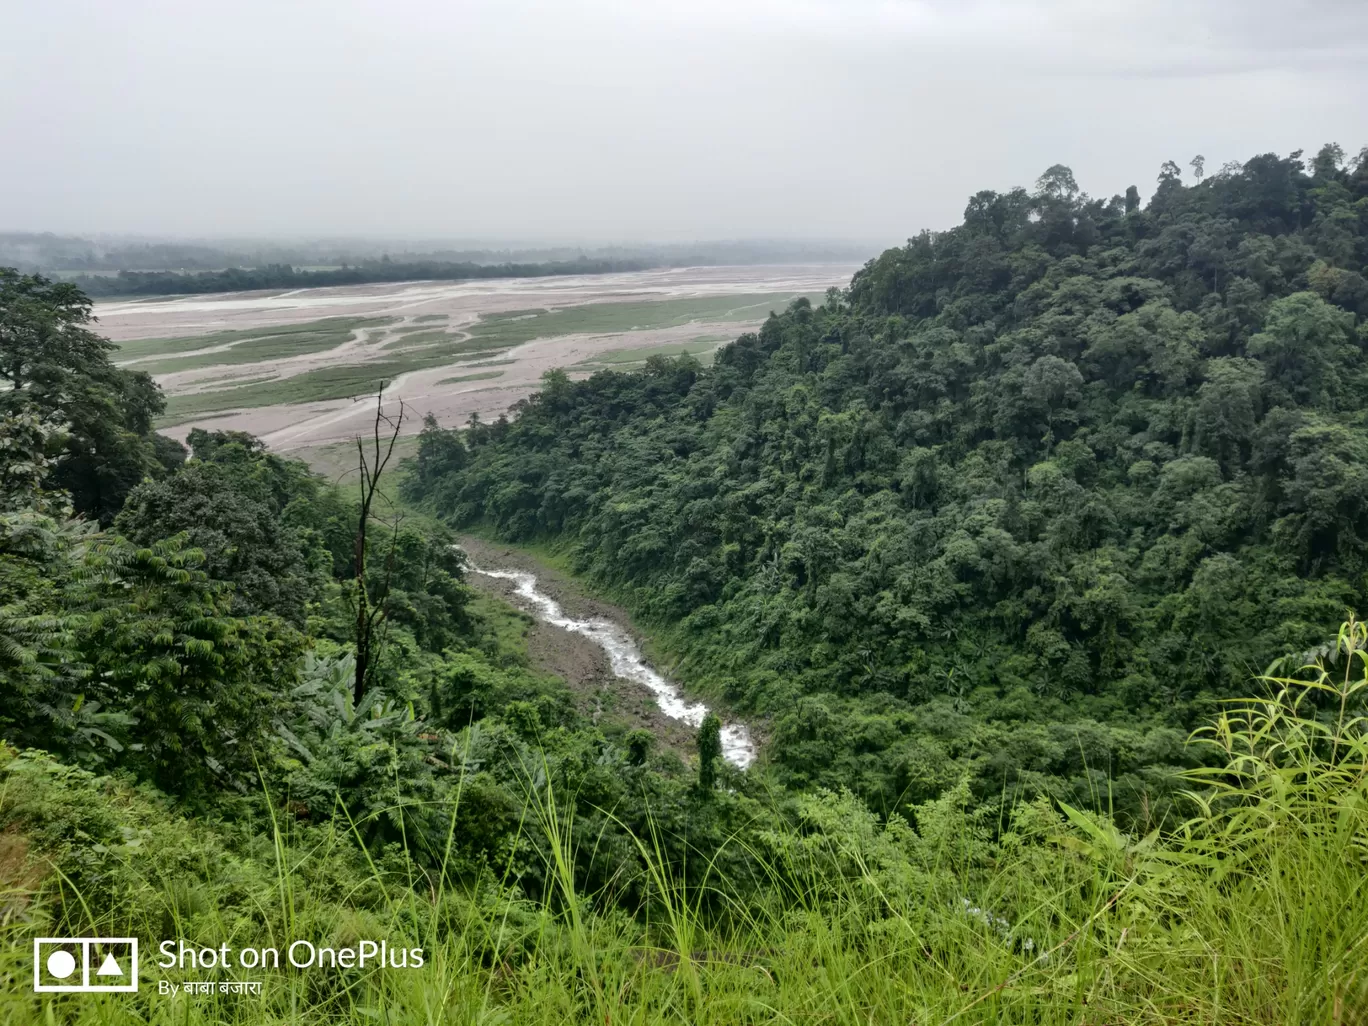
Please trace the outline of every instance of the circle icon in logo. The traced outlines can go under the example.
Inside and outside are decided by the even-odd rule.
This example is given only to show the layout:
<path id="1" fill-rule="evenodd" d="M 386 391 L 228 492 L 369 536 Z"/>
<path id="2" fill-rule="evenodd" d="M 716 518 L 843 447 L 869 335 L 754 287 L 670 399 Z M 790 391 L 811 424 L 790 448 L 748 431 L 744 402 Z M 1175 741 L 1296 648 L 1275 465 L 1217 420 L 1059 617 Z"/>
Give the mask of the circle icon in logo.
<path id="1" fill-rule="evenodd" d="M 59 979 L 65 979 L 73 973 L 76 967 L 75 957 L 68 951 L 60 949 L 51 953 L 46 962 L 46 966 L 50 975 Z"/>
<path id="2" fill-rule="evenodd" d="M 33 990 L 38 993 L 51 992 L 136 992 L 138 988 L 138 941 L 136 937 L 114 938 L 86 937 L 38 937 L 33 940 Z"/>

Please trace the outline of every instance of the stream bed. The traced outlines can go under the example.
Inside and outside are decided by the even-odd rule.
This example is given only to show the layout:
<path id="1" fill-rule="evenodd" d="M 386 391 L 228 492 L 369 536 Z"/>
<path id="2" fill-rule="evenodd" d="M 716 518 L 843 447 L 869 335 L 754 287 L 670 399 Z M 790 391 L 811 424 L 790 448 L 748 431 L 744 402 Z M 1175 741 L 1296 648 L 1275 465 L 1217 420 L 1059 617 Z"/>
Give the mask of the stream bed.
<path id="1" fill-rule="evenodd" d="M 513 594 L 527 603 L 528 610 L 544 623 L 587 638 L 599 646 L 608 657 L 613 675 L 649 689 L 664 716 L 698 727 L 710 709 L 702 702 L 690 702 L 676 685 L 650 666 L 630 634 L 623 626 L 605 618 L 577 619 L 568 615 L 558 602 L 540 590 L 535 574 L 524 570 L 506 569 L 483 569 L 471 563 L 468 570 L 479 575 L 513 582 Z M 724 723 L 720 732 L 723 758 L 743 770 L 756 759 L 756 747 L 747 725 L 740 723 Z"/>

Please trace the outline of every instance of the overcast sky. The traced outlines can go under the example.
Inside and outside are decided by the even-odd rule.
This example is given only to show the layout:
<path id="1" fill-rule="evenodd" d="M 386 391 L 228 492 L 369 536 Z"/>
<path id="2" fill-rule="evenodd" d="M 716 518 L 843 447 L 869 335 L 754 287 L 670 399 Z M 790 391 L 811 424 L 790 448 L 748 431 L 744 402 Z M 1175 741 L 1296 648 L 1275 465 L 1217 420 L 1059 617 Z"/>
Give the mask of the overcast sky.
<path id="1" fill-rule="evenodd" d="M 178 234 L 451 236 L 582 241 L 764 237 L 837 237 L 892 241 L 957 222 L 972 191 L 1030 183 L 1053 162 L 1069 164 L 1086 192 L 1108 196 L 1135 182 L 1148 194 L 1161 163 L 1205 154 L 1209 172 L 1228 160 L 1338 141 L 1352 154 L 1368 142 L 1368 3 L 1363 0 L 272 0 L 3 0 L 0 25 L 0 229 Z"/>

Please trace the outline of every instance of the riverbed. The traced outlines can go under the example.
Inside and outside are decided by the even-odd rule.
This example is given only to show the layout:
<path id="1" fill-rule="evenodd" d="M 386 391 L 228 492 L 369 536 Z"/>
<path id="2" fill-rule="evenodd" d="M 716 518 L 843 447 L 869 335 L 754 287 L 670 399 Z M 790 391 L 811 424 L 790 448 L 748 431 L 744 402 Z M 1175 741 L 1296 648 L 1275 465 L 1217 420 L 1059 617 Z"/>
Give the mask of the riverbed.
<path id="1" fill-rule="evenodd" d="M 472 572 L 493 585 L 502 596 L 537 619 L 539 623 L 571 643 L 570 652 L 558 651 L 554 659 L 544 660 L 544 667 L 566 677 L 572 688 L 592 681 L 606 669 L 628 700 L 623 704 L 644 713 L 643 704 L 630 699 L 647 697 L 656 715 L 644 717 L 643 725 L 656 731 L 668 745 L 680 751 L 710 710 L 704 702 L 688 697 L 679 685 L 647 661 L 623 611 L 573 593 L 562 575 L 536 564 L 523 553 L 472 538 L 463 538 L 460 543 L 470 559 Z M 744 770 L 756 760 L 757 747 L 748 724 L 723 719 L 721 733 L 722 755 L 730 763 Z M 585 641 L 607 662 L 597 674 L 580 672 L 574 656 L 582 658 Z M 569 655 L 570 673 L 562 667 Z"/>
<path id="2" fill-rule="evenodd" d="M 464 425 L 472 415 L 493 420 L 539 388 L 544 372 L 561 367 L 577 380 L 602 367 L 593 361 L 654 350 L 676 356 L 681 347 L 721 344 L 761 325 L 771 309 L 782 309 L 791 296 L 819 296 L 830 286 L 845 286 L 857 267 L 845 263 L 664 269 L 615 274 L 406 283 L 110 301 L 95 304 L 100 332 L 116 342 L 155 339 L 177 340 L 217 332 L 307 324 L 334 317 L 384 318 L 389 324 L 355 329 L 350 342 L 322 351 L 283 352 L 248 362 L 197 360 L 182 370 L 165 367 L 154 375 L 175 406 L 175 397 L 254 387 L 326 371 L 381 362 L 398 367 L 401 333 L 425 327 L 463 339 L 484 318 L 521 312 L 632 305 L 639 313 L 655 302 L 736 299 L 735 311 L 702 314 L 652 326 L 643 312 L 643 323 L 559 331 L 516 344 L 492 357 L 471 361 L 454 352 L 449 363 L 416 365 L 387 372 L 386 399 L 405 402 L 411 414 L 401 428 L 404 434 L 416 433 L 429 412 L 444 426 Z M 346 440 L 370 428 L 374 405 L 338 399 L 283 399 L 279 403 L 232 408 L 233 400 L 223 398 L 224 408 L 179 416 L 161 429 L 182 440 L 193 427 L 252 432 L 275 451 L 295 451 Z M 148 352 L 126 366 L 135 369 L 158 366 L 155 361 L 192 352 L 183 348 Z M 773 304 L 754 304 L 766 296 Z"/>

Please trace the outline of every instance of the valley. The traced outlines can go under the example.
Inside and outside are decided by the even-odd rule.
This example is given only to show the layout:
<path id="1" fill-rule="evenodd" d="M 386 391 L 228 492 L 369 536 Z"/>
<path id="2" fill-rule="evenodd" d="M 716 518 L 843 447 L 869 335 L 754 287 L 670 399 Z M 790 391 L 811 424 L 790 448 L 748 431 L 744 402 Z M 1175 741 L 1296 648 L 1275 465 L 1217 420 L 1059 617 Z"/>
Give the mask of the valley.
<path id="1" fill-rule="evenodd" d="M 644 643 L 625 610 L 587 594 L 581 581 L 550 566 L 525 551 L 465 534 L 458 543 L 472 562 L 466 583 L 497 596 L 531 615 L 535 622 L 528 636 L 528 650 L 537 668 L 561 678 L 580 696 L 582 709 L 595 723 L 604 713 L 624 719 L 636 728 L 650 730 L 662 746 L 687 759 L 695 743 L 696 732 L 709 707 L 684 697 L 676 684 L 654 668 L 640 650 Z M 753 763 L 758 752 L 749 725 L 725 719 L 721 729 L 722 755 L 742 770 Z"/>
<path id="2" fill-rule="evenodd" d="M 1327 145 L 1313 161 L 1264 155 L 1186 186 L 1167 163 L 1154 198 L 1090 199 L 1060 164 L 1027 190 L 973 193 L 963 224 L 882 252 L 861 267 L 723 268 L 264 292 L 92 304 L 76 285 L 0 267 L 0 869 L 15 915 L 0 916 L 0 976 L 39 983 L 71 968 L 33 955 L 61 938 L 307 939 L 339 950 L 370 936 L 425 956 L 424 970 L 317 976 L 247 965 L 262 1000 L 179 1006 L 162 996 L 208 985 L 172 966 L 121 1005 L 0 987 L 0 1020 L 57 1024 L 534 1023 L 1112 1023 L 1139 1026 L 1361 1022 L 1368 1003 L 1368 944 L 1361 915 L 1368 822 L 1368 588 L 1368 221 L 1368 164 Z M 380 384 L 407 412 L 392 450 L 374 426 Z"/>

